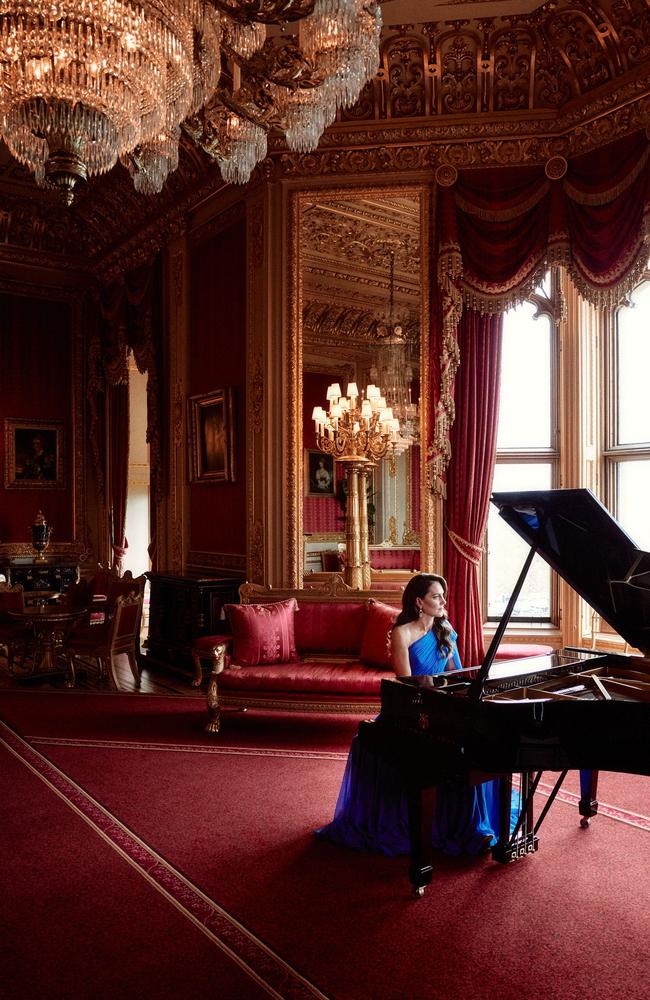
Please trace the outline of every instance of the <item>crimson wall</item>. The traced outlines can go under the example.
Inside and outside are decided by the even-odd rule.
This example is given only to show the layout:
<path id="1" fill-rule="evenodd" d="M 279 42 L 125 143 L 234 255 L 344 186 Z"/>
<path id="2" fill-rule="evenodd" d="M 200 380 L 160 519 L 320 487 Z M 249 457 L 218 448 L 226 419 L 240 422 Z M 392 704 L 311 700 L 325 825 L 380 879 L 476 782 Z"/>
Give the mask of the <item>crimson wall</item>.
<path id="1" fill-rule="evenodd" d="M 0 299 L 0 415 L 2 423 L 0 442 L 0 543 L 30 542 L 30 526 L 38 510 L 42 510 L 53 529 L 53 542 L 74 542 L 74 499 L 73 380 L 73 343 L 72 310 L 68 303 L 1 294 Z M 16 418 L 24 422 L 39 421 L 61 425 L 62 488 L 39 487 L 37 482 L 26 488 L 5 488 L 6 453 L 5 418 Z"/>
<path id="2" fill-rule="evenodd" d="M 246 554 L 245 431 L 246 397 L 245 362 L 246 354 L 246 246 L 245 223 L 243 219 L 193 248 L 190 259 L 189 396 L 205 394 L 230 386 L 234 392 L 235 482 L 197 482 L 190 485 L 190 553 Z"/>

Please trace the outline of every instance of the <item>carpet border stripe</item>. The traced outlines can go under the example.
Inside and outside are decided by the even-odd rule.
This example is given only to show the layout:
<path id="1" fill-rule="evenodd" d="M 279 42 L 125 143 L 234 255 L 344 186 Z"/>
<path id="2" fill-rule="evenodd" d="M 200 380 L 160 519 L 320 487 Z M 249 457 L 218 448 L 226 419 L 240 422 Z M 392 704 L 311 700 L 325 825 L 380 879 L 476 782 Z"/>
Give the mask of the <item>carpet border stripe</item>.
<path id="1" fill-rule="evenodd" d="M 92 749 L 137 750 L 171 752 L 179 752 L 193 754 L 259 756 L 345 761 L 349 751 L 306 750 L 265 747 L 247 747 L 229 746 L 221 744 L 213 746 L 199 746 L 188 744 L 114 740 L 80 739 L 56 737 L 42 737 L 26 735 L 24 738 L 33 746 L 83 747 Z"/>
<path id="2" fill-rule="evenodd" d="M 0 719 L 0 744 L 41 780 L 78 815 L 115 851 L 210 940 L 268 993 L 278 1000 L 329 1000 L 324 994 L 245 927 L 174 868 L 63 772 Z"/>
<path id="3" fill-rule="evenodd" d="M 598 811 L 597 815 L 609 818 L 639 829 L 650 832 L 650 817 L 613 805 L 598 800 Z M 557 796 L 559 800 L 577 808 L 580 798 L 578 794 L 561 789 Z M 542 794 L 548 797 L 553 787 L 540 782 L 537 790 Z"/>
<path id="4" fill-rule="evenodd" d="M 55 737 L 27 737 L 30 744 L 43 746 L 82 747 L 93 749 L 156 751 L 195 754 L 276 757 L 288 759 L 325 760 L 343 762 L 347 760 L 348 752 L 337 751 L 295 750 L 259 747 L 237 747 L 220 744 L 213 746 L 198 746 L 182 744 L 149 743 L 133 741 L 70 739 Z M 612 804 L 599 801 L 598 814 L 645 831 L 650 831 L 650 817 Z M 577 807 L 580 797 L 576 794 L 561 788 L 557 795 L 557 800 L 569 805 Z M 538 787 L 539 793 L 547 797 L 553 788 L 541 781 Z"/>

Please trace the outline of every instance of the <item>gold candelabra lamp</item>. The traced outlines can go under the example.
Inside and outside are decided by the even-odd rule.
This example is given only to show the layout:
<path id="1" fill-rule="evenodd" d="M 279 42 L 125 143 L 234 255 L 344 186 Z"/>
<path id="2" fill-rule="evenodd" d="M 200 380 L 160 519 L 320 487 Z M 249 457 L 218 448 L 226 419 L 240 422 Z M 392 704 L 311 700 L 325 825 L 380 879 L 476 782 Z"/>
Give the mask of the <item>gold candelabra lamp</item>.
<path id="1" fill-rule="evenodd" d="M 347 484 L 345 583 L 356 589 L 371 589 L 371 577 L 368 540 L 367 494 L 370 474 L 376 462 L 397 446 L 400 438 L 399 425 L 378 386 L 371 384 L 367 386 L 365 396 L 361 397 L 355 382 L 347 384 L 346 395 L 342 395 L 339 383 L 332 383 L 327 389 L 328 411 L 320 406 L 314 407 L 312 414 L 315 426 L 317 447 L 322 451 L 344 464 Z"/>

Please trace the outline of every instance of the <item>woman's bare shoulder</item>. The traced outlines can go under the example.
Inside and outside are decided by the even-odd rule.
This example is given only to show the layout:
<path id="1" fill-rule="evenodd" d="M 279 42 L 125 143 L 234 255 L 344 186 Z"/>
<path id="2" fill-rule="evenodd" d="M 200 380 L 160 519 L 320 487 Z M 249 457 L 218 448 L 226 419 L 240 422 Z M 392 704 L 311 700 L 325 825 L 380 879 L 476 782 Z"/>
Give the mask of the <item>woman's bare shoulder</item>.
<path id="1" fill-rule="evenodd" d="M 414 622 L 407 622 L 405 623 L 394 627 L 392 631 L 392 641 L 398 645 L 409 645 L 413 642 L 415 635 Z"/>

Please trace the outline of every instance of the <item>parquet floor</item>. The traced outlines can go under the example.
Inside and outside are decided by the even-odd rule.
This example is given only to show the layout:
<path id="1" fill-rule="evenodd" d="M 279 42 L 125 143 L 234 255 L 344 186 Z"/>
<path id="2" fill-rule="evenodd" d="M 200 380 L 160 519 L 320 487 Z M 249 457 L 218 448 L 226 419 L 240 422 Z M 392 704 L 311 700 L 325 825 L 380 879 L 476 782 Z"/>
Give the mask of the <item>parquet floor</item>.
<path id="1" fill-rule="evenodd" d="M 205 691 L 191 687 L 191 676 L 162 669 L 155 669 L 149 665 L 142 668 L 140 687 L 136 686 L 125 655 L 120 655 L 117 659 L 116 669 L 120 691 L 147 694 L 173 694 L 202 696 Z M 65 688 L 63 675 L 43 677 L 33 676 L 28 673 L 30 665 L 28 661 L 25 671 L 21 672 L 17 669 L 14 674 L 9 674 L 4 648 L 0 654 L 0 691 L 16 689 L 40 691 Z M 111 690 L 107 681 L 99 679 L 96 665 L 92 662 L 85 670 L 80 666 L 77 671 L 77 688 L 88 691 L 102 691 Z M 207 682 L 204 678 L 203 688 Z"/>

